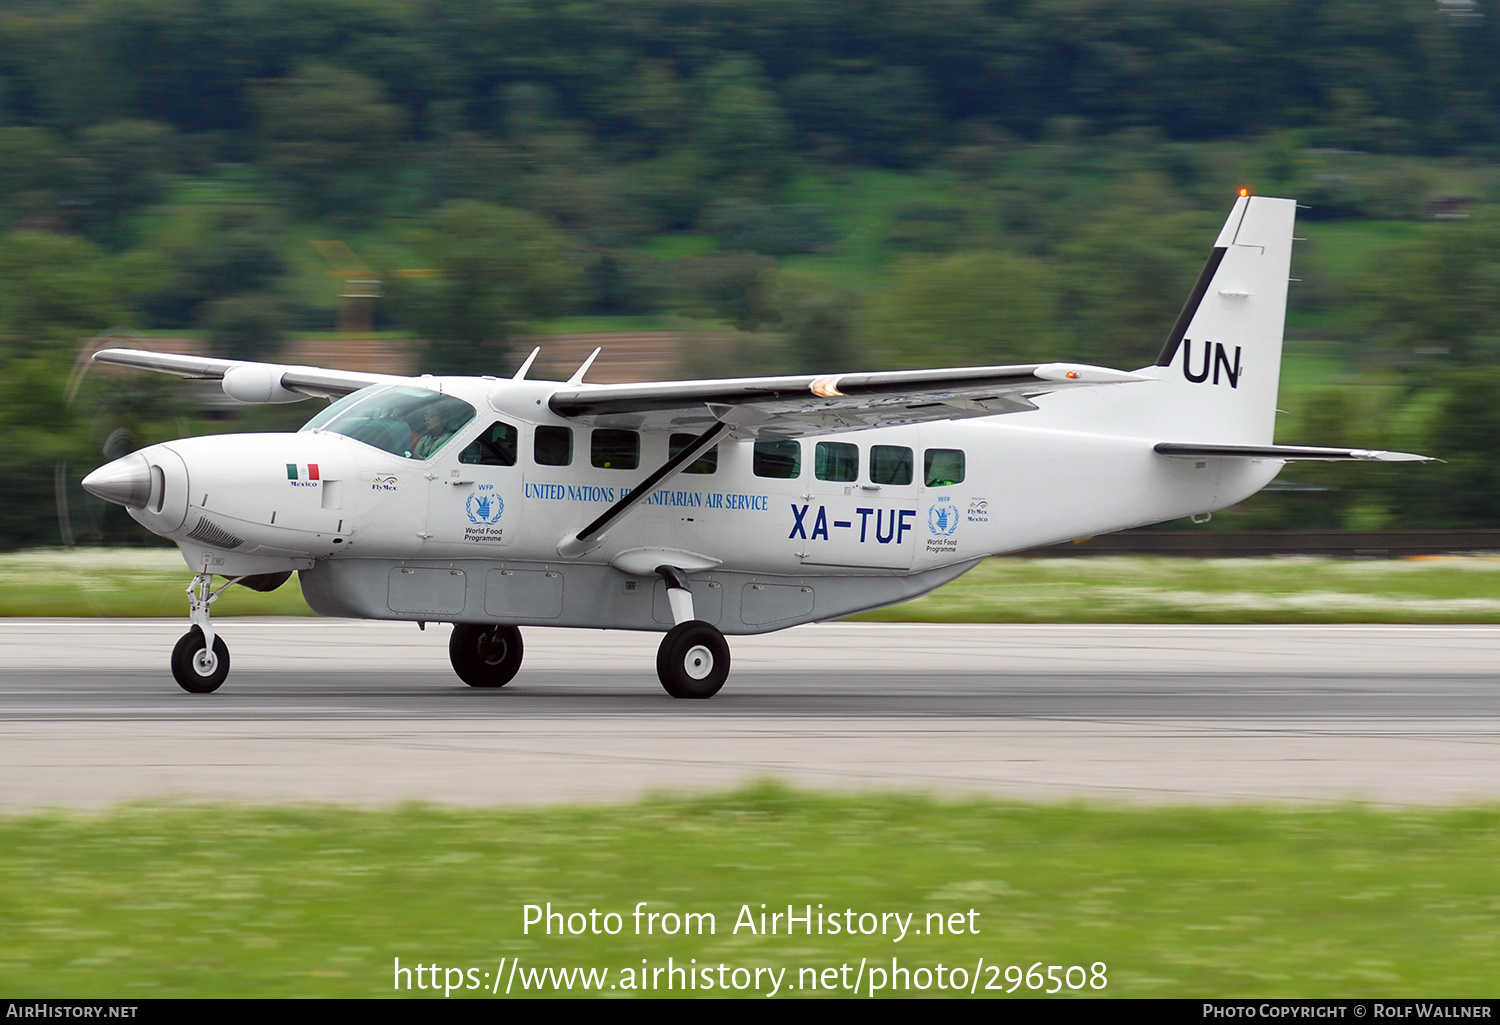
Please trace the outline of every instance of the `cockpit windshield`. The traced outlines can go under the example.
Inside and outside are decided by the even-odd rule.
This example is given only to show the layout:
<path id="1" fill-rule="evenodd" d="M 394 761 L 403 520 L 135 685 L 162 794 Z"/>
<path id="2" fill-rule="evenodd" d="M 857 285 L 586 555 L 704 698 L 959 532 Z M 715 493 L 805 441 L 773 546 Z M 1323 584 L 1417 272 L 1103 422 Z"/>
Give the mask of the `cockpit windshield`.
<path id="1" fill-rule="evenodd" d="M 403 385 L 395 385 L 376 389 L 363 389 L 333 403 L 304 425 L 303 431 L 322 430 L 340 434 L 402 457 L 424 460 L 436 455 L 452 437 L 475 417 L 475 409 L 467 402 L 429 390 Z"/>

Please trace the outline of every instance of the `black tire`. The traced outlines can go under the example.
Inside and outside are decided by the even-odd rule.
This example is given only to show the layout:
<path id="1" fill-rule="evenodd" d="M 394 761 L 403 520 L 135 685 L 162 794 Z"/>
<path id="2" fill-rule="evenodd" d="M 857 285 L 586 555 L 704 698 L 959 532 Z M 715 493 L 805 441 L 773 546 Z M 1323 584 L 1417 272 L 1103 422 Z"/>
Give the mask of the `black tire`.
<path id="1" fill-rule="evenodd" d="M 216 691 L 223 683 L 229 673 L 230 659 L 226 644 L 221 637 L 216 636 L 211 654 L 207 653 L 202 629 L 195 624 L 175 645 L 171 659 L 172 673 L 179 686 L 191 693 L 205 694 Z"/>
<path id="2" fill-rule="evenodd" d="M 501 688 L 512 680 L 519 670 L 523 657 L 523 645 L 520 630 L 513 626 L 489 626 L 474 624 L 456 624 L 450 639 L 449 650 L 451 663 L 459 678 L 471 687 L 482 688 Z"/>
<path id="3" fill-rule="evenodd" d="M 657 663 L 658 676 L 664 688 L 672 697 L 682 699 L 707 699 L 719 692 L 726 680 L 730 669 L 730 654 L 728 645 L 720 631 L 705 621 L 694 620 L 676 625 L 667 633 L 658 650 Z"/>

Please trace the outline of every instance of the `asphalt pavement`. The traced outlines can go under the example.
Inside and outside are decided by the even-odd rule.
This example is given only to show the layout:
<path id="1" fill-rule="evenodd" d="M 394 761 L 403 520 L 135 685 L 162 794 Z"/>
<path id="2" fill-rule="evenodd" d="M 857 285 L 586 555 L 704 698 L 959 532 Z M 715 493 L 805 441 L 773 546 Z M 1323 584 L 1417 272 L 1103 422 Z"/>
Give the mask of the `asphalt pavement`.
<path id="1" fill-rule="evenodd" d="M 446 664 L 446 626 L 264 618 L 217 621 L 234 665 L 224 688 L 212 695 L 186 695 L 171 680 L 166 656 L 186 625 L 178 620 L 0 620 L 0 809 L 99 808 L 130 800 L 332 803 L 380 806 L 409 801 L 473 805 L 616 801 L 650 792 L 720 789 L 763 777 L 826 788 L 1144 803 L 1293 802 L 1449 803 L 1500 798 L 1500 627 L 821 625 L 730 641 L 735 665 L 723 692 L 709 702 L 673 701 L 653 675 L 657 634 L 527 629 L 527 661 L 515 681 L 500 690 L 473 690 L 458 681 Z"/>

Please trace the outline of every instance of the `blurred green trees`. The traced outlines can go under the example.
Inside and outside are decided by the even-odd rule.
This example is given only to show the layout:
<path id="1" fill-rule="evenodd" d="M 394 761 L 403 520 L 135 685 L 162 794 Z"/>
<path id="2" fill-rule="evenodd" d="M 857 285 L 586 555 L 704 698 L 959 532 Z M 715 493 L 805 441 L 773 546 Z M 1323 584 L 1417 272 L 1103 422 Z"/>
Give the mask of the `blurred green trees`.
<path id="1" fill-rule="evenodd" d="M 70 357 L 81 339 L 124 319 L 121 291 L 109 257 L 92 243 L 76 237 L 35 230 L 17 230 L 0 237 L 0 328 L 4 342 L 0 352 L 8 359 L 23 359 L 63 350 Z"/>
<path id="2" fill-rule="evenodd" d="M 1466 365 L 1500 362 L 1500 217 L 1486 210 L 1480 215 L 1448 225 L 1443 232 L 1410 244 L 1384 262 L 1370 280 L 1372 326 L 1394 345 L 1445 354 L 1450 361 Z"/>
<path id="3" fill-rule="evenodd" d="M 1021 256 L 1002 252 L 964 252 L 940 257 L 905 256 L 895 264 L 892 286 L 880 297 L 872 314 L 874 336 L 898 366 L 931 366 L 1045 361 L 1060 356 L 1062 337 L 1057 327 L 1057 286 L 1050 268 Z"/>
<path id="4" fill-rule="evenodd" d="M 80 339 L 120 320 L 124 312 L 110 258 L 91 243 L 81 239 L 37 231 L 12 231 L 0 237 L 0 439 L 0 483 L 7 497 L 0 505 L 0 539 L 9 546 L 55 543 L 59 537 L 56 518 L 52 514 L 57 463 L 86 455 L 85 428 L 67 400 L 66 387 Z"/>
<path id="5" fill-rule="evenodd" d="M 388 185 L 388 175 L 396 160 L 406 121 L 405 110 L 386 101 L 384 88 L 379 81 L 339 68 L 310 65 L 301 67 L 285 77 L 255 83 L 253 94 L 266 165 L 289 186 L 297 206 L 316 214 L 356 215 L 376 211 Z"/>
<path id="6" fill-rule="evenodd" d="M 126 220 L 131 214 L 161 199 L 168 187 L 170 173 L 176 169 L 175 134 L 169 126 L 153 121 L 127 119 L 90 126 L 79 134 L 78 147 L 81 156 L 76 165 L 73 199 L 78 209 L 77 226 L 89 236 L 119 247 L 132 241 Z"/>
<path id="7" fill-rule="evenodd" d="M 274 213 L 262 207 L 213 208 L 194 218 L 184 218 L 172 231 L 134 254 L 136 306 L 150 322 L 169 329 L 196 328 L 206 336 L 215 354 L 236 358 L 265 358 L 273 356 L 291 322 L 290 304 L 282 289 L 287 267 L 280 242 L 283 227 Z"/>
<path id="8" fill-rule="evenodd" d="M 733 339 L 689 354 L 702 374 L 1072 359 L 1132 368 L 1153 360 L 1238 186 L 1300 199 L 1307 243 L 1297 254 L 1281 440 L 1415 448 L 1451 459 L 1443 468 L 1289 467 L 1285 487 L 1222 520 L 1288 527 L 1500 522 L 1488 410 L 1500 351 L 1500 0 L 1450 5 L 1387 0 L 1217 5 L 1178 0 L 923 2 L 599 0 L 120 0 L 55 4 L 0 2 L 0 320 L 7 431 L 30 440 L 4 446 L 25 501 L 46 505 L 37 468 L 86 434 L 56 404 L 82 340 L 120 324 L 148 333 L 184 332 L 213 353 L 272 358 L 294 334 L 342 325 L 344 281 L 310 243 L 343 239 L 385 291 L 370 302 L 371 327 L 416 337 L 425 371 L 506 368 L 509 340 L 556 316 L 590 317 L 603 328 L 683 328 Z M 137 436 L 188 429 L 155 393 L 118 390 Z M 0 524 L 0 546 L 44 537 L 46 516 Z"/>
<path id="9" fill-rule="evenodd" d="M 0 127 L 0 207 L 7 223 L 56 217 L 58 199 L 61 147 L 53 133 L 44 128 L 27 126 Z"/>
<path id="10" fill-rule="evenodd" d="M 1165 212 L 1166 203 L 1153 208 L 1121 204 L 1088 221 L 1062 248 L 1059 261 L 1064 268 L 1061 285 L 1064 320 L 1071 330 L 1073 357 L 1105 365 L 1135 367 L 1153 362 L 1191 289 L 1222 220 L 1212 214 Z"/>
<path id="11" fill-rule="evenodd" d="M 466 200 L 447 204 L 430 214 L 413 238 L 413 246 L 426 258 L 431 275 L 398 279 L 392 284 L 390 298 L 401 316 L 417 327 L 428 345 L 423 361 L 424 370 L 436 373 L 470 373 L 502 370 L 509 340 L 523 322 L 560 314 L 567 309 L 579 286 L 579 263 L 562 234 L 532 213 Z"/>

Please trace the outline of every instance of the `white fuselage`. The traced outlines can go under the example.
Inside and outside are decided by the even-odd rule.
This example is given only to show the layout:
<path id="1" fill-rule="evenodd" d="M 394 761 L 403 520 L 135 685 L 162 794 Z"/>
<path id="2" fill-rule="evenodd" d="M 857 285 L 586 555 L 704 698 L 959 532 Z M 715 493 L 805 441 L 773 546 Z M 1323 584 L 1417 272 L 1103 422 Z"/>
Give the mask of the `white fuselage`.
<path id="1" fill-rule="evenodd" d="M 315 611 L 374 618 L 665 629 L 673 623 L 654 564 L 684 565 L 691 573 L 698 615 L 728 633 L 756 632 L 838 615 L 923 594 L 989 556 L 1206 511 L 1239 502 L 1276 476 L 1280 460 L 1166 459 L 1152 451 L 1152 440 L 1028 425 L 1030 413 L 802 437 L 796 476 L 758 474 L 754 439 L 725 436 L 712 473 L 679 472 L 606 533 L 598 547 L 575 559 L 559 556 L 558 544 L 627 494 L 670 456 L 665 432 L 639 431 L 639 460 L 629 470 L 602 465 L 590 444 L 594 429 L 630 430 L 628 419 L 609 429 L 555 417 L 546 406 L 555 383 L 422 377 L 409 383 L 470 402 L 479 413 L 430 459 L 399 456 L 330 431 L 191 438 L 144 449 L 160 481 L 145 508 L 130 511 L 147 528 L 178 543 L 189 566 L 230 577 L 301 569 L 304 592 Z M 459 461 L 466 445 L 501 420 L 516 431 L 514 466 Z M 538 464 L 537 427 L 572 429 L 572 453 L 565 466 Z M 927 482 L 927 451 L 936 449 L 939 466 L 962 452 L 962 480 Z M 890 457 L 909 449 L 910 481 L 889 471 Z M 820 441 L 844 446 L 839 470 L 817 453 Z M 876 446 L 887 463 L 879 475 L 872 464 Z M 1049 423 L 1046 396 L 1035 420 Z"/>

